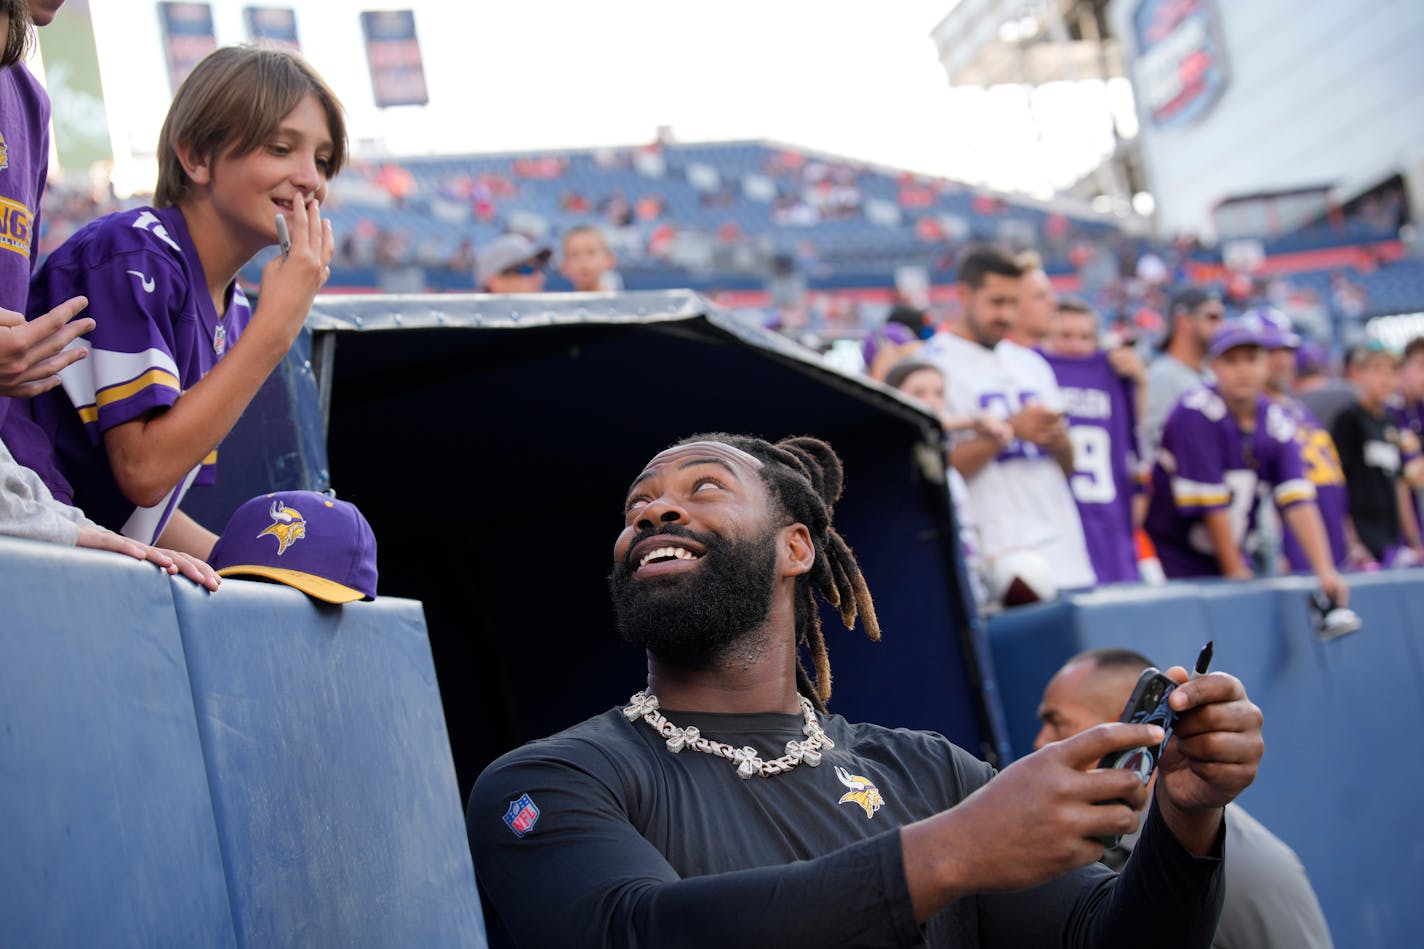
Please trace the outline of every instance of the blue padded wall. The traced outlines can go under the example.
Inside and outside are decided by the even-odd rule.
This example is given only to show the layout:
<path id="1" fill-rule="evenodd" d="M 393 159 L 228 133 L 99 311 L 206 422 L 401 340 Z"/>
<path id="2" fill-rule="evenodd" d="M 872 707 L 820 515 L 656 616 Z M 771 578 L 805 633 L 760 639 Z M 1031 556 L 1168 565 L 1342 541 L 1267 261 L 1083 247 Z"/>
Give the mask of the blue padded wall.
<path id="1" fill-rule="evenodd" d="M 232 947 L 234 937 L 216 830 L 180 637 L 171 599 L 172 581 L 157 568 L 120 556 L 0 538 L 0 849 L 0 945 L 34 947 L 175 946 Z"/>
<path id="2" fill-rule="evenodd" d="M 1424 615 L 1424 570 L 1351 576 L 1351 605 L 1367 623 L 1362 632 L 1333 641 L 1318 642 L 1311 627 L 1305 600 L 1313 581 L 1300 577 L 1243 583 L 1208 582 L 1152 588 L 1110 588 L 999 615 L 988 630 L 1014 752 L 1027 753 L 1038 728 L 1034 713 L 1046 681 L 1070 655 L 1090 647 L 1129 646 L 1163 664 L 1189 664 L 1205 640 L 1215 639 L 1215 668 L 1238 675 L 1265 716 L 1266 755 L 1256 782 L 1241 796 L 1241 803 L 1298 853 L 1310 876 L 1340 947 L 1386 947 L 1418 943 L 1413 908 L 1424 871 L 1424 837 L 1418 833 L 1421 779 L 1417 723 L 1424 719 L 1424 652 L 1414 617 Z"/>
<path id="3" fill-rule="evenodd" d="M 325 606 L 286 586 L 229 579 L 211 599 L 194 586 L 174 587 L 240 946 L 484 946 L 484 930 L 443 715 L 420 603 L 389 598 L 341 607 Z"/>

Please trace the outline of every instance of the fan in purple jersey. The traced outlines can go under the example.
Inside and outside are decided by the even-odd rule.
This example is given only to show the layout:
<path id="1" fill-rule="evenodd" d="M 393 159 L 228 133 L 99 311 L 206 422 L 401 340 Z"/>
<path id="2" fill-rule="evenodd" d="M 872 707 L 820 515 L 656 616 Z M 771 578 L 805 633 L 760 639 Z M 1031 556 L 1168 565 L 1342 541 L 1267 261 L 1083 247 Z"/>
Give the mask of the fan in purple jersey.
<path id="1" fill-rule="evenodd" d="M 1099 582 L 1130 582 L 1140 580 L 1134 536 L 1134 502 L 1139 493 L 1136 401 L 1141 390 L 1142 362 L 1129 347 L 1105 353 L 1098 345 L 1098 314 L 1077 300 L 1060 300 L 1043 353 L 1054 372 L 1064 400 L 1065 412 L 1074 449 L 1075 470 L 1070 480 L 1092 563 Z"/>
<path id="2" fill-rule="evenodd" d="M 217 537 L 182 514 L 178 507 L 189 485 L 211 481 L 217 447 L 298 335 L 314 296 L 327 279 L 335 240 L 319 212 L 327 183 L 345 161 L 346 141 L 341 106 L 321 78 L 296 54 L 277 48 L 228 47 L 211 54 L 192 71 L 174 97 L 160 136 L 154 206 L 115 213 L 83 227 L 49 257 L 34 278 L 29 309 L 33 315 L 82 293 L 97 324 L 87 338 L 92 357 L 61 372 L 62 389 L 46 394 L 35 406 L 36 419 L 53 435 L 63 473 L 73 486 L 72 499 L 104 525 L 146 543 L 157 542 L 206 559 Z M 291 247 L 263 268 L 260 304 L 254 314 L 236 280 L 238 272 L 258 251 L 277 242 L 279 217 L 289 226 Z"/>
<path id="3" fill-rule="evenodd" d="M 34 25 L 47 26 L 54 16 L 53 5 L 36 4 L 33 11 L 24 0 L 4 0 L 0 5 L 0 38 L 5 42 L 0 54 L 0 437 L 10 449 L 33 457 L 31 468 L 59 479 L 50 461 L 48 438 L 30 419 L 27 403 L 14 401 L 32 397 L 59 385 L 59 371 L 88 354 L 83 345 L 69 345 L 94 326 L 88 315 L 75 319 L 87 302 L 81 299 L 59 301 L 52 311 L 25 322 L 28 285 L 35 261 L 50 148 L 50 103 L 47 94 L 22 61 L 34 43 Z"/>
<path id="4" fill-rule="evenodd" d="M 1360 544 L 1348 544 L 1345 523 L 1349 515 L 1345 478 L 1334 442 L 1309 408 L 1293 395 L 1297 366 L 1296 351 L 1303 343 L 1286 314 L 1268 305 L 1249 309 L 1241 318 L 1242 324 L 1258 332 L 1267 353 L 1266 395 L 1285 411 L 1296 427 L 1295 438 L 1301 456 L 1305 476 L 1315 487 L 1317 505 L 1330 547 L 1331 557 L 1337 567 L 1366 568 L 1374 563 L 1367 549 Z M 1310 561 L 1293 533 L 1285 532 L 1282 538 L 1282 553 L 1290 570 L 1294 572 L 1310 571 Z"/>
<path id="5" fill-rule="evenodd" d="M 1329 546 L 1295 437 L 1295 425 L 1287 413 L 1264 395 L 1267 367 L 1261 336 L 1246 327 L 1231 324 L 1217 333 L 1208 352 L 1217 382 L 1187 391 L 1168 414 L 1152 475 L 1151 497 L 1146 526 L 1168 578 L 1214 576 L 1251 578 L 1241 545 L 1254 521 L 1258 486 L 1268 488 L 1286 524 L 1305 550 L 1323 593 L 1337 606 L 1347 605 L 1349 589 L 1332 562 Z"/>
<path id="6" fill-rule="evenodd" d="M 1403 463 L 1405 472 L 1416 492 L 1423 486 L 1416 482 L 1424 471 L 1424 335 L 1410 340 L 1403 349 L 1400 376 L 1400 402 L 1390 408 L 1393 419 L 1401 434 L 1404 451 Z M 1415 503 L 1415 516 L 1421 535 L 1424 535 L 1424 504 Z"/>

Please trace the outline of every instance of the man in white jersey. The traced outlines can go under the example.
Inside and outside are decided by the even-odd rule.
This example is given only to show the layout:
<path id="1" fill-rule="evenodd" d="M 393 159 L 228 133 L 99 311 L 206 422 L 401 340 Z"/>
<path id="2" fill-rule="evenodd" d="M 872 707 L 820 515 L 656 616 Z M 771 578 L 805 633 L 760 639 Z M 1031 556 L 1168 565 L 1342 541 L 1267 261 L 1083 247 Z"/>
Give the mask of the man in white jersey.
<path id="1" fill-rule="evenodd" d="M 1016 437 L 1007 446 L 978 433 L 962 433 L 953 444 L 950 461 L 968 483 L 971 506 L 978 522 L 986 563 L 1015 548 L 1033 548 L 1044 555 L 1057 589 L 1092 586 L 1096 580 L 1086 548 L 1081 523 L 1067 479 L 1074 469 L 1072 445 L 1063 416 L 1064 404 L 1053 372 L 1041 355 L 1005 338 L 1017 315 L 1021 269 L 1011 258 L 992 248 L 980 248 L 965 255 L 958 273 L 965 304 L 964 316 L 955 333 L 939 335 L 928 343 L 922 355 L 940 366 L 946 379 L 946 402 L 950 414 L 990 414 L 1007 421 Z"/>

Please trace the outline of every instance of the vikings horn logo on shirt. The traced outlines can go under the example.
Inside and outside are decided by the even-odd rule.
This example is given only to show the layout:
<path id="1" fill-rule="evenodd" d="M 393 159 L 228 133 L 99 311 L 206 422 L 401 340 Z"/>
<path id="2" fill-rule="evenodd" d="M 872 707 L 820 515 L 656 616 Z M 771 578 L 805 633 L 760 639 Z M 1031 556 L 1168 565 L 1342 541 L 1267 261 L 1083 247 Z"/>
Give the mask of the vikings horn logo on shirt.
<path id="1" fill-rule="evenodd" d="M 865 811 L 867 818 L 871 818 L 885 803 L 881 794 L 874 784 L 864 777 L 851 774 L 841 767 L 837 765 L 834 770 L 841 783 L 851 789 L 839 799 L 838 804 L 850 802 L 858 805 Z"/>
<path id="2" fill-rule="evenodd" d="M 273 501 L 269 514 L 274 522 L 259 533 L 258 537 L 270 534 L 276 537 L 279 543 L 278 556 L 282 555 L 289 546 L 306 536 L 305 520 L 298 510 L 285 506 L 280 499 Z"/>

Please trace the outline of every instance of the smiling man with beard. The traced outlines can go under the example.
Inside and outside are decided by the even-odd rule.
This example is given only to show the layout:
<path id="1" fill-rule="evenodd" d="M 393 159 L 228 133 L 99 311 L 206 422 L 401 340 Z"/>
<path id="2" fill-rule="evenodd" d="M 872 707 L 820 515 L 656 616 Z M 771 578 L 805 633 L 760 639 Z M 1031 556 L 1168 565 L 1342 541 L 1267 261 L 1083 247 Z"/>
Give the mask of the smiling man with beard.
<path id="1" fill-rule="evenodd" d="M 880 638 L 873 603 L 854 556 L 831 523 L 843 481 L 840 461 L 826 443 L 804 437 L 772 443 L 717 433 L 691 438 L 655 456 L 630 487 L 609 581 L 622 637 L 648 650 L 648 687 L 591 720 L 502 756 L 481 775 L 471 796 L 467 822 L 477 871 L 490 904 L 519 946 L 1138 946 L 1209 946 L 1222 903 L 1224 806 L 1254 779 L 1261 755 L 1260 715 L 1238 680 L 1219 672 L 1191 681 L 1175 666 L 1177 721 L 1133 858 L 1119 877 L 1098 863 L 1102 838 L 1132 831 L 1149 794 L 1132 773 L 1095 768 L 1104 753 L 1162 741 L 1158 726 L 1109 723 L 1036 751 L 998 774 L 937 734 L 853 723 L 826 710 L 832 684 L 816 599 L 838 607 L 844 624 Z"/>

